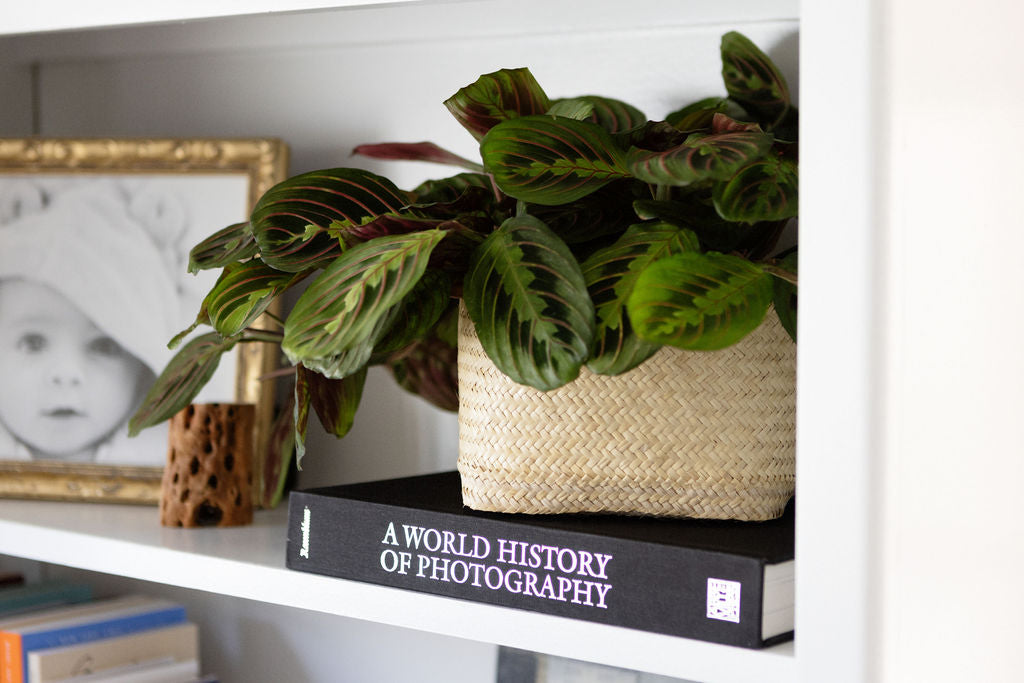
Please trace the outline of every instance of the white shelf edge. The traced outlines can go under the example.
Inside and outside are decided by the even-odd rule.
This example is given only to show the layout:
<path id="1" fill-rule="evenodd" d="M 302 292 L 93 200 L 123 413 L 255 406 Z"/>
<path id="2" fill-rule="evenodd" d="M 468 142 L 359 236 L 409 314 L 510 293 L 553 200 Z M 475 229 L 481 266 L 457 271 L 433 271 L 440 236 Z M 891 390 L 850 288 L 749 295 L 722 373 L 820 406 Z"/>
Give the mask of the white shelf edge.
<path id="1" fill-rule="evenodd" d="M 474 39 L 492 40 L 511 35 L 534 35 L 605 31 L 617 33 L 658 30 L 668 26 L 696 26 L 793 20 L 799 16 L 799 0 L 720 0 L 714 3 L 680 3 L 676 0 L 634 0 L 631 14 L 622 15 L 617 0 L 590 0 L 587 12 L 580 12 L 574 3 L 552 3 L 546 0 L 516 0 L 514 21 L 483 22 L 479 19 L 502 11 L 492 0 L 423 0 L 408 2 L 395 0 L 248 0 L 207 3 L 167 1 L 133 4 L 122 12 L 93 13 L 88 6 L 61 0 L 41 0 L 33 5 L 12 11 L 0 9 L 0 38 L 16 39 L 18 48 L 12 55 L 22 59 L 67 59 L 82 55 L 102 58 L 125 54 L 293 48 L 296 35 L 302 36 L 301 46 L 422 41 L 425 34 L 435 41 L 447 36 L 464 40 L 466 22 L 475 22 Z"/>
<path id="2" fill-rule="evenodd" d="M 259 14 L 270 14 L 364 6 L 404 4 L 399 0 L 150 0 L 144 3 L 132 2 L 109 2 L 84 4 L 75 0 L 46 0 L 35 3 L 20 3 L 15 10 L 4 11 L 1 34 L 18 34 L 160 23 Z"/>
<path id="3" fill-rule="evenodd" d="M 258 512 L 255 525 L 223 529 L 168 529 L 160 526 L 155 508 L 34 501 L 0 501 L 0 554 L 158 583 L 473 640 L 493 643 L 636 670 L 714 683 L 791 681 L 796 678 L 796 661 L 792 642 L 758 651 L 714 644 L 361 583 L 289 570 L 284 567 L 285 509 Z"/>

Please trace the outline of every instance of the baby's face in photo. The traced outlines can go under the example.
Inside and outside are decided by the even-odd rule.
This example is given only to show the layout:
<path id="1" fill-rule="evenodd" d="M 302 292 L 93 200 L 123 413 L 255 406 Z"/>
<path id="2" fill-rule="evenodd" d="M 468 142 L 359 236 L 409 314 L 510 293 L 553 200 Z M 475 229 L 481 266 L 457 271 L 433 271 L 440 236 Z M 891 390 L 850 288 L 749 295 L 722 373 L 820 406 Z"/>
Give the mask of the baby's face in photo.
<path id="1" fill-rule="evenodd" d="M 144 365 L 98 328 L 65 297 L 48 286 L 23 280 L 0 281 L 0 422 L 39 457 L 70 460 L 90 457 L 94 448 L 126 419 L 138 399 L 141 379 L 148 374 Z"/>

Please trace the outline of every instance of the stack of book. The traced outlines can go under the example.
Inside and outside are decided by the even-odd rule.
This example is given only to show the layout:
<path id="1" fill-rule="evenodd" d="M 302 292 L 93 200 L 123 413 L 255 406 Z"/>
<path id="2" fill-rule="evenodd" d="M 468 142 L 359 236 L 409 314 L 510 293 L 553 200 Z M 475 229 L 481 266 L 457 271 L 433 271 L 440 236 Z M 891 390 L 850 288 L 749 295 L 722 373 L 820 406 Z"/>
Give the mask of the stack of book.
<path id="1" fill-rule="evenodd" d="M 112 682 L 151 683 L 183 683 L 212 680 L 199 677 L 198 627 L 187 620 L 184 605 L 140 594 L 95 600 L 88 585 L 57 581 L 0 587 L 0 683 Z"/>
<path id="2" fill-rule="evenodd" d="M 736 646 L 759 648 L 794 638 L 794 503 L 780 519 L 763 522 L 744 522 L 626 517 L 610 515 L 516 515 L 477 512 L 463 507 L 458 472 L 444 473 L 294 492 L 290 497 L 286 564 L 291 569 L 524 610 Z"/>

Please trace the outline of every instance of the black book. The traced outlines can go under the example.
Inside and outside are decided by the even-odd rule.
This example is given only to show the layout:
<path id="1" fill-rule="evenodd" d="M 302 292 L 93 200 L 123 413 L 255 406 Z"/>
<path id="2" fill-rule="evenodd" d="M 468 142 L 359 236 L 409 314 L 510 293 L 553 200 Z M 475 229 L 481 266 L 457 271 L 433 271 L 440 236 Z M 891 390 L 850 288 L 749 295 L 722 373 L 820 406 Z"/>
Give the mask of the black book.
<path id="1" fill-rule="evenodd" d="M 458 473 L 445 473 L 292 492 L 290 499 L 286 565 L 290 569 L 711 642 L 754 648 L 792 639 L 794 599 L 794 506 L 791 502 L 783 517 L 767 522 L 708 521 L 602 515 L 517 515 L 479 512 L 463 507 Z"/>

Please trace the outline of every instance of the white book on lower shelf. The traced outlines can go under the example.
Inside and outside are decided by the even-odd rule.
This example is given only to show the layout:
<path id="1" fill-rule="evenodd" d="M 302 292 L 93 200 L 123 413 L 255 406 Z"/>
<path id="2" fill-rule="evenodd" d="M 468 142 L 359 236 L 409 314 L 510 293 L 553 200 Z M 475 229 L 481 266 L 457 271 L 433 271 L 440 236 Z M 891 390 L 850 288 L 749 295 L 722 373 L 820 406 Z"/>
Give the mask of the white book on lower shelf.
<path id="1" fill-rule="evenodd" d="M 104 672 L 113 673 L 124 668 L 159 662 L 164 663 L 199 662 L 198 627 L 193 623 L 186 623 L 80 644 L 52 648 L 30 652 L 28 656 L 28 683 L 54 683 L 78 677 L 100 674 Z"/>
<path id="2" fill-rule="evenodd" d="M 62 679 L 53 683 L 181 683 L 196 680 L 199 668 L 197 660 L 183 661 L 177 661 L 166 659 L 162 659 L 130 665 L 86 675 Z"/>

